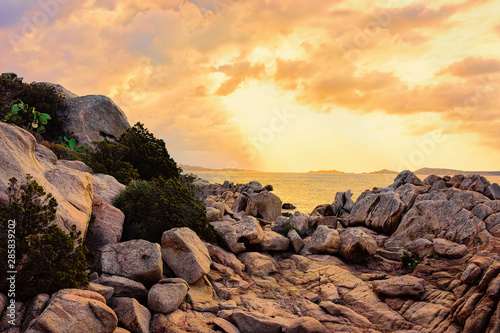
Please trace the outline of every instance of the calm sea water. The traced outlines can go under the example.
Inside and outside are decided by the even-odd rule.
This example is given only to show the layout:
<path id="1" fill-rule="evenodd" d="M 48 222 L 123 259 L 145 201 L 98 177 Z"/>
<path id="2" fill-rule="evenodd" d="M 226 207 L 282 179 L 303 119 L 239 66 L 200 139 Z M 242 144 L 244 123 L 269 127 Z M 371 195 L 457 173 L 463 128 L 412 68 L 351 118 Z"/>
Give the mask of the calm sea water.
<path id="1" fill-rule="evenodd" d="M 385 187 L 392 184 L 396 175 L 371 175 L 349 174 L 318 174 L 296 173 L 251 172 L 229 171 L 231 172 L 192 172 L 199 177 L 214 183 L 222 184 L 226 180 L 236 183 L 247 183 L 254 180 L 259 182 L 264 186 L 268 184 L 273 185 L 275 194 L 280 197 L 283 203 L 291 203 L 295 205 L 298 211 L 309 213 L 319 204 L 332 203 L 337 192 L 351 190 L 353 194 L 354 201 L 364 190 L 370 190 L 374 187 Z M 500 176 L 488 176 L 487 179 L 491 182 L 500 183 Z M 426 176 L 417 175 L 423 180 Z"/>

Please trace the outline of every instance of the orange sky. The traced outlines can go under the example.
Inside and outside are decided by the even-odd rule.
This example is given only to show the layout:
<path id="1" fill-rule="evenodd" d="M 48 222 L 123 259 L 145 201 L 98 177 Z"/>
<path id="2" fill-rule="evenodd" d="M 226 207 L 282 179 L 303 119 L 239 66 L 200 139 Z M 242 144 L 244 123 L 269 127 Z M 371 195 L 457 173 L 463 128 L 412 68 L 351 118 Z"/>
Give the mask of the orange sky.
<path id="1" fill-rule="evenodd" d="M 2 0 L 0 7 L 0 60 L 2 72 L 14 71 L 27 80 L 57 82 L 79 95 L 94 94 L 108 95 L 124 110 L 131 124 L 141 120 L 156 136 L 165 140 L 169 151 L 178 163 L 218 168 L 234 167 L 270 171 L 303 171 L 323 169 L 362 172 L 385 168 L 395 170 L 440 167 L 467 170 L 500 170 L 500 20 L 500 1 L 437 1 L 427 6 L 428 1 L 287 0 L 34 0 Z"/>

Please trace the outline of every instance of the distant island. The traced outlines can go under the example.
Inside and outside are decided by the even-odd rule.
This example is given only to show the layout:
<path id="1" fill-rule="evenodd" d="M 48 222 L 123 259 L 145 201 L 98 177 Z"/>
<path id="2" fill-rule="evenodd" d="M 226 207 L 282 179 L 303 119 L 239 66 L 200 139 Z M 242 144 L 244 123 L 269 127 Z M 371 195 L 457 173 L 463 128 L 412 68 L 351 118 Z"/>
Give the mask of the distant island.
<path id="1" fill-rule="evenodd" d="M 440 175 L 442 176 L 447 175 L 451 176 L 459 174 L 465 175 L 478 174 L 485 176 L 500 176 L 500 171 L 465 171 L 453 169 L 439 168 L 421 168 L 413 172 L 418 175 Z M 215 169 L 197 166 L 193 166 L 185 164 L 179 164 L 179 167 L 185 172 L 213 172 L 217 173 L 220 172 L 264 172 L 257 170 L 239 169 L 235 168 Z M 312 170 L 305 173 L 310 174 L 350 174 L 373 175 L 397 175 L 399 172 L 391 170 L 385 169 L 369 172 L 356 173 L 352 172 L 345 172 L 332 169 L 333 170 Z"/>
<path id="2" fill-rule="evenodd" d="M 335 170 L 321 170 L 317 171 L 309 171 L 306 173 L 311 174 L 345 174 L 347 173 Z"/>
<path id="3" fill-rule="evenodd" d="M 244 172 L 261 172 L 263 171 L 255 170 L 239 169 L 235 168 L 217 169 L 208 168 L 197 166 L 193 166 L 185 164 L 178 164 L 178 165 L 183 171 L 184 172 L 227 172 L 231 171 Z"/>
<path id="4" fill-rule="evenodd" d="M 422 168 L 415 171 L 414 172 L 415 174 L 424 175 L 449 175 L 451 176 L 459 174 L 466 175 L 475 174 L 479 174 L 483 176 L 500 176 L 500 171 L 465 171 L 452 169 L 438 168 Z"/>

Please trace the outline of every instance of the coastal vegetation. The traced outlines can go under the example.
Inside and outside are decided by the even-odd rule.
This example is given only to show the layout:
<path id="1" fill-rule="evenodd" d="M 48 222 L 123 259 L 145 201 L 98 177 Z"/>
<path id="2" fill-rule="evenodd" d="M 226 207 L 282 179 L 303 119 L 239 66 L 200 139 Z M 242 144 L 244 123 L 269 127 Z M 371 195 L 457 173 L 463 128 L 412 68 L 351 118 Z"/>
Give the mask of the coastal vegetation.
<path id="1" fill-rule="evenodd" d="M 23 287 L 18 292 L 20 300 L 27 300 L 40 293 L 53 293 L 64 288 L 75 288 L 88 284 L 86 257 L 86 248 L 78 241 L 80 234 L 75 228 L 67 234 L 57 225 L 52 223 L 56 216 L 57 202 L 51 193 L 47 194 L 43 188 L 30 175 L 26 175 L 26 183 L 22 184 L 15 178 L 10 178 L 9 195 L 9 206 L 0 207 L 0 214 L 2 234 L 7 235 L 7 239 L 2 240 L 1 251 L 6 251 L 9 259 L 9 270 L 17 271 L 16 284 Z M 8 221 L 15 221 L 15 232 L 8 226 Z M 8 246 L 15 243 L 15 247 Z"/>

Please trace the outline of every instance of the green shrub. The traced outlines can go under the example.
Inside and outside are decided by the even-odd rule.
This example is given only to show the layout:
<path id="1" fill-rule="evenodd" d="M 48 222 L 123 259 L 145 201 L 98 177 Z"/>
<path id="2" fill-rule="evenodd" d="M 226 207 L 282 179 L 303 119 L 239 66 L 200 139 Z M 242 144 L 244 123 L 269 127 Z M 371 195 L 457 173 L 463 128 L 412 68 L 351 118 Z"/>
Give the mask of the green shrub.
<path id="1" fill-rule="evenodd" d="M 281 234 L 284 236 L 287 236 L 289 231 L 291 230 L 295 230 L 295 231 L 299 232 L 299 230 L 291 225 L 291 224 L 287 222 L 281 228 L 279 232 Z"/>
<path id="2" fill-rule="evenodd" d="M 402 269 L 406 271 L 412 272 L 421 261 L 416 254 L 410 252 L 406 250 L 403 250 L 403 255 L 399 256 L 402 260 Z"/>
<path id="3" fill-rule="evenodd" d="M 102 141 L 98 142 L 94 142 L 95 148 L 90 151 L 87 158 L 82 161 L 92 168 L 94 172 L 108 174 L 116 178 L 120 182 L 127 185 L 131 181 L 139 178 L 139 172 L 132 164 L 124 159 L 124 158 L 128 153 L 130 149 L 122 144 L 117 144 L 106 141 Z"/>
<path id="4" fill-rule="evenodd" d="M 45 140 L 52 141 L 57 141 L 59 136 L 63 136 L 68 134 L 63 129 L 64 117 L 59 115 L 59 111 L 63 110 L 66 106 L 65 99 L 57 93 L 54 87 L 47 86 L 33 83 L 29 84 L 23 83 L 19 81 L 9 81 L 3 78 L 0 82 L 0 93 L 3 97 L 0 113 L 1 120 L 8 114 L 9 110 L 6 106 L 11 104 L 14 100 L 21 100 L 26 104 L 35 108 L 35 110 L 43 114 L 48 114 L 51 118 L 50 123 L 45 127 L 45 131 L 42 136 Z"/>
<path id="5" fill-rule="evenodd" d="M 115 200 L 114 205 L 125 213 L 125 220 L 123 228 L 122 240 L 127 240 L 140 238 L 153 242 L 160 243 L 163 232 L 176 227 L 188 227 L 194 231 L 202 238 L 213 243 L 216 239 L 216 233 L 207 218 L 205 208 L 200 201 L 194 198 L 188 188 L 184 186 L 176 179 L 165 179 L 161 177 L 149 181 L 134 181 L 129 184 L 126 189 L 119 194 Z"/>
<path id="6" fill-rule="evenodd" d="M 138 170 L 140 179 L 149 180 L 162 176 L 165 179 L 178 178 L 181 171 L 177 166 L 175 162 L 170 156 L 166 148 L 165 142 L 157 138 L 145 128 L 143 124 L 137 123 L 121 135 L 118 142 L 129 149 L 124 157 L 124 161 L 128 162 Z"/>
<path id="7" fill-rule="evenodd" d="M 76 226 L 68 235 L 56 225 L 49 226 L 56 216 L 57 201 L 40 186 L 37 182 L 27 175 L 27 183 L 19 186 L 18 181 L 14 178 L 10 179 L 9 194 L 9 205 L 0 209 L 0 213 L 2 234 L 7 235 L 9 229 L 8 220 L 15 220 L 15 232 L 14 236 L 15 250 L 15 258 L 9 257 L 15 260 L 15 269 L 10 270 L 17 270 L 16 283 L 19 287 L 16 294 L 20 300 L 26 300 L 40 293 L 53 293 L 60 289 L 77 287 L 88 283 L 86 271 L 85 249 L 81 244 L 75 247 L 75 241 L 81 236 L 76 231 Z M 2 239 L 2 251 L 8 250 L 8 239 Z"/>

